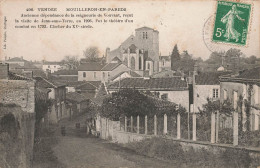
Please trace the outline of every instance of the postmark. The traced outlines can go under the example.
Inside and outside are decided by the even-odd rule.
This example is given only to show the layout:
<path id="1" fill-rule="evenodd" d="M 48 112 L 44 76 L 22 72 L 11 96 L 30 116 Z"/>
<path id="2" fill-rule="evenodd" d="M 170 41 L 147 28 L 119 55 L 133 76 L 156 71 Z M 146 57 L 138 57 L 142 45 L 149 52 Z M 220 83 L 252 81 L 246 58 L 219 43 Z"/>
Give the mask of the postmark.
<path id="1" fill-rule="evenodd" d="M 214 22 L 214 26 L 212 36 L 212 41 L 218 43 L 227 43 L 236 45 L 245 46 L 247 45 L 247 41 L 250 24 L 250 18 L 252 9 L 251 8 L 251 4 L 234 2 L 228 1 L 218 1 L 217 4 L 216 14 Z"/>

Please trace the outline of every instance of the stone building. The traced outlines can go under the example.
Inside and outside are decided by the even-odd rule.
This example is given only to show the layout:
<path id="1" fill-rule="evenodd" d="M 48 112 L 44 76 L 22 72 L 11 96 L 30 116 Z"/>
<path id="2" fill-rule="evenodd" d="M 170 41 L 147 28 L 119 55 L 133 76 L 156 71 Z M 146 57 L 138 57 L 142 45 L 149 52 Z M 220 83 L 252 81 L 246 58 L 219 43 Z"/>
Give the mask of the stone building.
<path id="1" fill-rule="evenodd" d="M 117 49 L 110 51 L 110 47 L 106 49 L 106 62 L 109 63 L 116 57 L 124 63 L 129 68 L 137 73 L 142 76 L 144 76 L 147 74 L 151 75 L 155 72 L 159 72 L 159 33 L 158 31 L 151 28 L 145 27 L 140 27 L 142 28 L 135 29 L 135 35 L 132 35 L 129 37 L 123 42 L 121 44 Z M 146 74 L 145 71 L 149 71 Z"/>

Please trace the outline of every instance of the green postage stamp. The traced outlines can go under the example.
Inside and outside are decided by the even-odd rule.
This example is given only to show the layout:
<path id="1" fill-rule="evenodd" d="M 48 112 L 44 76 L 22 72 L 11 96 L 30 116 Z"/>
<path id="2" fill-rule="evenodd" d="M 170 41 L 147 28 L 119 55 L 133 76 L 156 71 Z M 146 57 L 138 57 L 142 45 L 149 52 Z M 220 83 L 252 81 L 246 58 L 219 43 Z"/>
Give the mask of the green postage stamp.
<path id="1" fill-rule="evenodd" d="M 218 1 L 217 4 L 217 9 L 215 18 L 215 22 L 213 31 L 213 35 L 212 40 L 215 42 L 228 43 L 245 46 L 247 42 L 248 33 L 249 29 L 250 19 L 251 8 L 251 4 L 235 2 L 227 1 Z"/>

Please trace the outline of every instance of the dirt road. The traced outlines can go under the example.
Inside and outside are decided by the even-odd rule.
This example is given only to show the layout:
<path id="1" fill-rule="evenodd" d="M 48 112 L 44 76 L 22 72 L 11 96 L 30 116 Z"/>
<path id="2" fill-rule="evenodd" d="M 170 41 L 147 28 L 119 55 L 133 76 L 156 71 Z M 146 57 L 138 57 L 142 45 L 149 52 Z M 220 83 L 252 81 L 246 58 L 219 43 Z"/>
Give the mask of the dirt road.
<path id="1" fill-rule="evenodd" d="M 143 156 L 136 153 L 132 151 L 117 144 L 110 143 L 110 142 L 93 137 L 82 137 L 72 134 L 64 136 L 57 134 L 58 140 L 58 144 L 53 147 L 54 154 L 57 158 L 60 163 L 65 167 L 72 168 L 126 168 L 141 167 L 148 168 L 176 167 L 173 163 Z M 72 127 L 76 122 L 71 122 L 68 124 Z"/>

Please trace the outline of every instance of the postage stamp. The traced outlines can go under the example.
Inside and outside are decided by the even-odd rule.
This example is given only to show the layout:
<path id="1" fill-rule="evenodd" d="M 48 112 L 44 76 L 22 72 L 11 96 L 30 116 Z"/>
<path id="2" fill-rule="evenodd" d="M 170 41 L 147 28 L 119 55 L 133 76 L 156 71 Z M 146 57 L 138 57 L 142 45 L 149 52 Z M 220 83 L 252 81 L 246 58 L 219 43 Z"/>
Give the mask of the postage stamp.
<path id="1" fill-rule="evenodd" d="M 250 20 L 251 8 L 251 4 L 234 2 L 228 1 L 217 1 L 217 6 L 214 26 L 212 40 L 214 42 L 228 43 L 232 44 L 245 46 L 247 44 L 247 40 L 249 28 Z"/>

